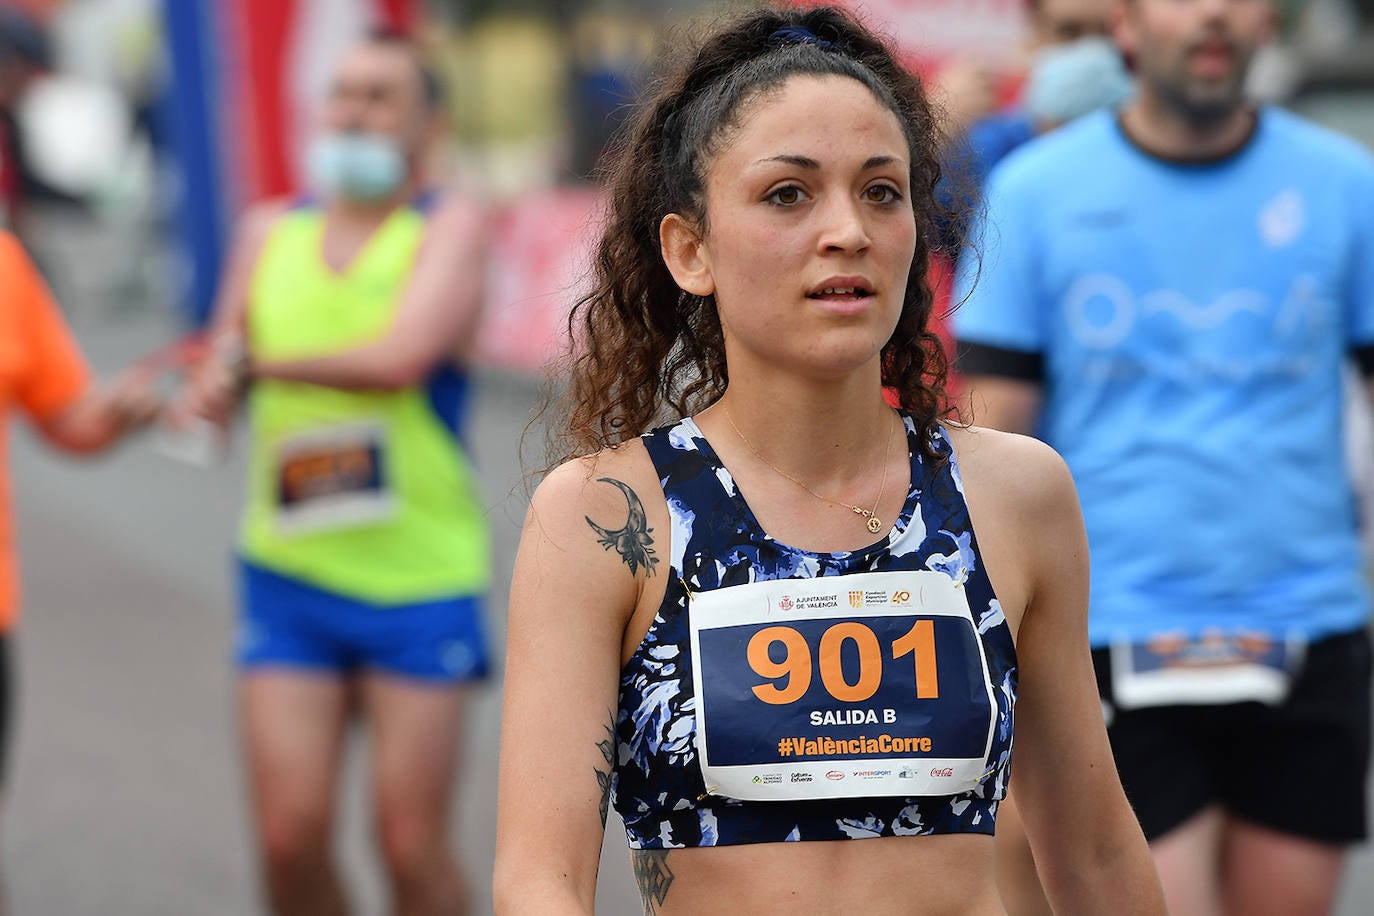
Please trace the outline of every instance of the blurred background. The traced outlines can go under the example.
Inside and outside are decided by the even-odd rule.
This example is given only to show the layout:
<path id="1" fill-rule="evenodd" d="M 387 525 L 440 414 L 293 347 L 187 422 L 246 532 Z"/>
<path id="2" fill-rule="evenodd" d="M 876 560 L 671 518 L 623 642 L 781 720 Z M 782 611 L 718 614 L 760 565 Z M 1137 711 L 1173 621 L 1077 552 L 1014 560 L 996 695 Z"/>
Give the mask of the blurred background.
<path id="1" fill-rule="evenodd" d="M 490 622 L 498 655 L 503 645 L 506 585 L 525 505 L 526 481 L 516 454 L 569 304 L 575 298 L 601 198 L 595 169 L 630 103 L 676 36 L 722 4 L 670 0 L 0 0 L 0 209 L 38 261 L 97 370 L 107 375 L 205 321 L 234 219 L 252 201 L 301 191 L 299 157 L 336 57 L 373 24 L 386 23 L 416 35 L 448 86 L 449 132 L 432 165 L 434 177 L 486 199 L 492 212 L 488 297 L 470 437 L 499 551 Z M 240 502 L 243 448 L 232 442 L 224 460 L 205 469 L 172 460 L 153 437 L 89 468 L 54 460 L 22 433 L 12 455 L 26 596 L 20 647 L 19 723 L 0 853 L 11 911 L 18 914 L 248 914 L 259 910 L 232 717 L 230 555 Z M 1282 39 L 1255 68 L 1253 92 L 1374 145 L 1374 0 L 1281 1 Z M 939 87 L 950 66 L 974 63 L 991 78 L 979 109 L 1015 101 L 1029 64 L 1023 0 L 871 0 L 854 4 L 899 40 L 913 65 Z M 457 816 L 459 841 L 482 899 L 490 900 L 500 673 L 473 703 Z M 382 887 L 370 863 L 360 748 L 352 749 L 340 851 L 363 913 L 381 913 Z M 599 912 L 639 913 L 622 834 L 613 817 L 603 859 Z M 1341 915 L 1374 914 L 1374 853 L 1365 847 L 1350 864 Z M 1369 449 L 1352 446 L 1367 478 Z"/>

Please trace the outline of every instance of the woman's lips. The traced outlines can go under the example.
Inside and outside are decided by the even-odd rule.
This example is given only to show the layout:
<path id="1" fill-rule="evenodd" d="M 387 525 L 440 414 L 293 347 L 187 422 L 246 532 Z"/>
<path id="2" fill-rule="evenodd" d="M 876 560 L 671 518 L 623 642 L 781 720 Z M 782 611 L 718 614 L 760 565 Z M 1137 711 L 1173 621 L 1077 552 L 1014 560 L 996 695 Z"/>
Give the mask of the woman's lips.
<path id="1" fill-rule="evenodd" d="M 821 293 L 808 295 L 808 299 L 818 305 L 823 311 L 838 315 L 852 315 L 861 313 L 867 310 L 874 299 L 874 295 L 867 291 L 855 291 L 853 292 Z"/>

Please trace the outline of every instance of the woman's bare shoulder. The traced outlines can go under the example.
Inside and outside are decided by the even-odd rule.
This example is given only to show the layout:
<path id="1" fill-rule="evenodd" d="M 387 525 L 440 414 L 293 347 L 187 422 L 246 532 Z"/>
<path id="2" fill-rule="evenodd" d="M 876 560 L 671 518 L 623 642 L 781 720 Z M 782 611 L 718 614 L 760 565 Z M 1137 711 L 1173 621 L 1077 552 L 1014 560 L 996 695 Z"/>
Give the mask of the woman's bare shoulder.
<path id="1" fill-rule="evenodd" d="M 646 449 L 638 439 L 586 456 L 568 460 L 550 472 L 534 491 L 526 524 L 526 537 L 533 532 L 584 560 L 596 559 L 592 565 L 599 567 L 609 561 L 636 576 L 652 576 L 659 562 L 657 532 L 667 529 L 667 510 L 657 476 Z"/>
<path id="2" fill-rule="evenodd" d="M 622 485 L 635 490 L 652 486 L 657 490 L 657 479 L 646 449 L 638 439 L 607 448 L 593 454 L 569 459 L 551 470 L 538 485 L 532 497 L 532 507 L 559 513 L 613 505 L 616 501 L 614 495 Z"/>
<path id="3" fill-rule="evenodd" d="M 955 453 L 965 500 L 979 539 L 985 566 L 1015 634 L 1019 634 L 1022 618 L 1041 585 L 1066 556 L 1074 553 L 1082 538 L 1082 523 L 1072 479 L 1067 466 L 1054 450 L 1035 438 L 975 426 L 948 429 Z"/>
<path id="4" fill-rule="evenodd" d="M 1041 526 L 1060 512 L 1078 513 L 1076 492 L 1071 474 L 1064 461 L 1054 449 L 1036 438 L 987 428 L 951 426 L 947 428 L 967 497 L 971 493 L 1001 516 Z"/>

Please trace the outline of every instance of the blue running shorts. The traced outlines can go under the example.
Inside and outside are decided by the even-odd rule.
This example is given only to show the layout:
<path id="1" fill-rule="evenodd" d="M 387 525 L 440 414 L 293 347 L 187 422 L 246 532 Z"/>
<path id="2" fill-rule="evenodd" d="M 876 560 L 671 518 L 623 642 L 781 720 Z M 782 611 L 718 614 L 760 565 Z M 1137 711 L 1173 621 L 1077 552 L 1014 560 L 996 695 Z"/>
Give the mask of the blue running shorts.
<path id="1" fill-rule="evenodd" d="M 482 597 L 466 595 L 395 606 L 371 604 L 316 587 L 239 559 L 240 621 L 236 654 L 239 667 L 246 670 L 274 667 L 350 674 L 361 669 L 429 682 L 452 684 L 482 680 L 489 672 L 489 656 L 482 620 Z"/>

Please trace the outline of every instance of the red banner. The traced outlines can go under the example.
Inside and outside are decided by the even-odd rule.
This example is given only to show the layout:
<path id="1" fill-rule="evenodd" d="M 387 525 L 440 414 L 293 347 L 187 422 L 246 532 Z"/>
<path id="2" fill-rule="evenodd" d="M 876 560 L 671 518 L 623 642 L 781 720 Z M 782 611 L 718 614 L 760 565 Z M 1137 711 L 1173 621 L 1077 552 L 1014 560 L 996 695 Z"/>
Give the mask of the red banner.
<path id="1" fill-rule="evenodd" d="M 487 282 L 487 302 L 478 342 L 480 360 L 488 364 L 529 372 L 540 371 L 550 359 L 561 354 L 567 346 L 567 317 L 572 305 L 588 289 L 592 250 L 600 234 L 605 192 L 597 188 L 554 188 L 530 193 L 501 210 L 493 220 Z"/>
<path id="2" fill-rule="evenodd" d="M 1019 53 L 1025 38 L 1025 0 L 848 0 L 844 5 L 878 30 L 891 36 L 909 53 L 926 63 L 941 61 L 953 55 L 968 56 L 994 61 Z"/>

